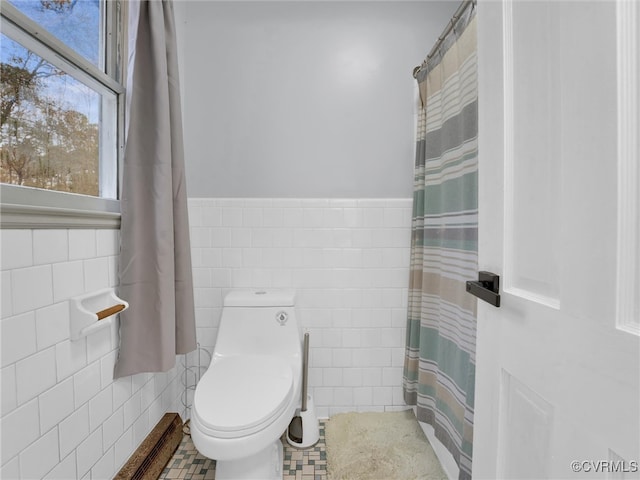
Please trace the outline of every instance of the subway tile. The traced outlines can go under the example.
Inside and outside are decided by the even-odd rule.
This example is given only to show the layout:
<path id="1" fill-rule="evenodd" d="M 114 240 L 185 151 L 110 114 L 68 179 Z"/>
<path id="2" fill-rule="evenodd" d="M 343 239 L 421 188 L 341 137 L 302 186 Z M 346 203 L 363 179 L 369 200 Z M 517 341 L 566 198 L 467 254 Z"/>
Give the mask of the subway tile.
<path id="1" fill-rule="evenodd" d="M 14 313 L 20 313 L 36 309 L 53 303 L 53 292 L 52 273 L 50 265 L 18 269 L 12 272 L 12 305 Z"/>
<path id="2" fill-rule="evenodd" d="M 214 318 L 218 318 L 222 309 L 210 307 L 201 308 L 197 307 L 195 310 L 195 319 L 197 327 L 209 327 L 213 326 Z"/>
<path id="3" fill-rule="evenodd" d="M 211 247 L 212 245 L 211 229 L 207 226 L 202 227 L 190 227 L 190 243 L 192 248 L 205 247 Z"/>
<path id="4" fill-rule="evenodd" d="M 314 387 L 313 392 L 314 404 L 322 406 L 329 405 L 334 405 L 334 388 L 330 387 Z"/>
<path id="5" fill-rule="evenodd" d="M 408 217 L 410 222 L 410 215 L 407 217 L 406 210 L 402 208 L 386 207 L 383 210 L 383 222 L 385 227 L 390 228 L 399 228 L 406 227 Z"/>
<path id="6" fill-rule="evenodd" d="M 0 323 L 1 339 L 1 343 L 2 347 L 1 351 L 2 367 L 8 365 L 31 355 L 37 351 L 35 312 L 29 312 L 24 314 L 3 319 Z"/>
<path id="7" fill-rule="evenodd" d="M 72 229 L 68 231 L 69 241 L 69 259 L 72 260 L 87 259 L 95 257 L 97 252 L 96 243 L 96 230 Z"/>
<path id="8" fill-rule="evenodd" d="M 111 256 L 107 258 L 109 274 L 109 286 L 113 288 L 117 287 L 119 284 L 119 263 L 118 265 L 119 258 L 116 256 Z"/>
<path id="9" fill-rule="evenodd" d="M 37 350 L 42 350 L 65 340 L 69 338 L 70 333 L 69 328 L 69 307 L 67 302 L 62 302 L 35 311 Z"/>
<path id="10" fill-rule="evenodd" d="M 293 245 L 293 229 L 286 227 L 280 227 L 273 230 L 273 246 L 283 248 L 291 248 Z"/>
<path id="11" fill-rule="evenodd" d="M 338 348 L 334 348 L 332 351 L 332 365 L 335 367 L 351 367 L 353 364 L 353 355 L 360 349 Z"/>
<path id="12" fill-rule="evenodd" d="M 109 480 L 113 478 L 116 472 L 115 471 L 114 462 L 115 458 L 114 449 L 110 447 L 91 469 L 91 480 Z"/>
<path id="13" fill-rule="evenodd" d="M 0 403 L 1 409 L 0 415 L 3 416 L 17 407 L 16 376 L 15 369 L 15 365 L 11 365 L 0 370 L 0 377 L 1 385 L 0 389 L 1 395 Z"/>
<path id="14" fill-rule="evenodd" d="M 271 268 L 269 269 L 279 268 L 283 263 L 283 249 L 277 248 L 265 248 L 262 252 L 262 264 L 263 268 Z"/>
<path id="15" fill-rule="evenodd" d="M 68 230 L 44 229 L 39 230 L 33 230 L 33 246 L 34 264 L 38 265 L 49 264 L 67 261 L 69 252 L 68 235 Z"/>
<path id="16" fill-rule="evenodd" d="M 102 426 L 103 438 L 103 444 L 104 448 L 109 448 L 114 445 L 123 433 L 124 431 L 124 408 L 119 408 L 107 419 L 104 422 Z"/>
<path id="17" fill-rule="evenodd" d="M 142 411 L 147 410 L 153 401 L 155 397 L 155 376 L 152 378 L 145 384 L 141 390 L 141 407 Z"/>
<path id="18" fill-rule="evenodd" d="M 197 338 L 199 343 L 203 346 L 210 347 L 208 346 L 214 347 L 217 333 L 217 328 L 199 327 L 197 329 Z"/>
<path id="19" fill-rule="evenodd" d="M 44 476 L 57 465 L 59 461 L 58 453 L 59 449 L 57 429 L 52 429 L 20 453 L 20 469 L 22 478 L 29 479 L 47 478 Z"/>
<path id="20" fill-rule="evenodd" d="M 77 450 L 77 473 L 78 477 L 81 477 L 91 469 L 101 457 L 103 452 L 102 445 L 102 434 L 101 429 L 97 429 L 78 445 Z"/>
<path id="21" fill-rule="evenodd" d="M 361 342 L 361 347 L 366 348 L 377 347 L 381 345 L 381 330 L 378 328 L 364 328 L 360 330 Z"/>
<path id="22" fill-rule="evenodd" d="M 225 226 L 238 227 L 243 226 L 243 209 L 238 207 L 227 207 L 222 209 L 222 225 Z"/>
<path id="23" fill-rule="evenodd" d="M 334 387 L 343 385 L 343 368 L 323 368 L 323 378 L 322 385 L 329 385 Z"/>
<path id="24" fill-rule="evenodd" d="M 269 208 L 265 208 L 263 211 L 262 224 L 266 227 L 283 227 L 283 222 L 284 216 L 283 209 L 278 207 L 273 207 Z"/>
<path id="25" fill-rule="evenodd" d="M 353 388 L 347 387 L 338 387 L 334 388 L 333 397 L 333 401 L 334 405 L 343 406 L 352 405 L 354 404 L 353 399 Z"/>
<path id="26" fill-rule="evenodd" d="M 1 318 L 6 318 L 12 315 L 13 312 L 12 303 L 11 271 L 2 271 L 0 274 L 0 283 L 1 297 L 0 302 L 1 314 Z"/>
<path id="27" fill-rule="evenodd" d="M 119 230 L 100 229 L 96 231 L 96 253 L 98 257 L 111 256 L 119 255 L 119 239 L 120 241 Z"/>
<path id="28" fill-rule="evenodd" d="M 379 208 L 364 208 L 363 211 L 363 228 L 379 228 L 384 226 L 384 219 L 383 210 Z"/>
<path id="29" fill-rule="evenodd" d="M 72 261 L 53 265 L 53 295 L 55 303 L 80 295 L 84 293 L 84 266 L 82 261 Z"/>
<path id="30" fill-rule="evenodd" d="M 113 383 L 114 367 L 117 358 L 118 352 L 117 350 L 113 350 L 100 358 L 100 364 L 101 386 L 103 389 L 112 384 Z M 114 396 L 115 399 L 115 393 Z"/>
<path id="31" fill-rule="evenodd" d="M 96 361 L 78 372 L 73 376 L 74 384 L 74 400 L 76 408 L 77 408 L 87 402 L 96 395 L 97 395 L 100 390 L 101 385 L 100 368 L 100 362 Z"/>
<path id="32" fill-rule="evenodd" d="M 343 385 L 350 387 L 358 387 L 363 385 L 363 368 L 344 368 L 343 379 Z"/>
<path id="33" fill-rule="evenodd" d="M 353 389 L 353 400 L 355 405 L 360 406 L 364 406 L 373 405 L 373 398 L 372 387 L 357 387 Z"/>
<path id="34" fill-rule="evenodd" d="M 37 398 L 21 406 L 9 414 L 4 416 L 0 419 L 1 455 L 2 461 L 4 462 L 16 455 L 33 442 L 40 436 L 39 423 L 38 402 Z"/>
<path id="35" fill-rule="evenodd" d="M 406 404 L 404 398 L 404 392 L 401 382 L 398 386 L 398 384 L 392 387 L 392 404 L 394 405 L 398 405 L 402 406 L 406 408 Z M 399 381 L 402 382 L 402 380 Z"/>
<path id="36" fill-rule="evenodd" d="M 350 248 L 354 246 L 352 230 L 344 228 L 335 228 L 331 229 L 330 246 L 337 248 Z"/>
<path id="37" fill-rule="evenodd" d="M 311 350 L 310 351 L 310 360 L 309 364 L 315 367 L 328 367 L 332 366 L 332 349 L 328 348 L 316 348 Z"/>
<path id="38" fill-rule="evenodd" d="M 300 201 L 302 207 L 311 208 L 324 208 L 328 207 L 330 203 L 330 199 L 322 198 L 301 198 Z"/>
<path id="39" fill-rule="evenodd" d="M 385 386 L 396 386 L 402 384 L 403 372 L 402 367 L 383 367 L 382 370 L 382 384 Z"/>
<path id="40" fill-rule="evenodd" d="M 60 457 L 65 457 L 79 446 L 83 440 L 89 436 L 89 405 L 83 405 L 58 424 L 58 429 L 60 437 Z"/>
<path id="41" fill-rule="evenodd" d="M 279 208 L 288 209 L 302 206 L 301 205 L 301 200 L 296 198 L 271 198 L 271 206 L 274 208 Z"/>
<path id="42" fill-rule="evenodd" d="M 70 378 L 53 387 L 40 395 L 39 399 L 40 429 L 42 432 L 46 432 L 55 426 L 74 411 L 74 397 L 73 380 Z"/>
<path id="43" fill-rule="evenodd" d="M 405 351 L 404 347 L 396 347 L 390 349 L 391 355 L 391 365 L 397 367 L 402 366 L 404 365 L 404 361 Z"/>
<path id="44" fill-rule="evenodd" d="M 194 257 L 193 265 L 197 267 L 205 267 L 214 268 L 222 266 L 222 248 L 206 248 L 201 250 L 200 254 L 201 258 L 200 262 L 197 261 L 197 257 L 198 256 Z"/>
<path id="45" fill-rule="evenodd" d="M 129 427 L 125 432 L 117 441 L 115 445 L 115 458 L 114 462 L 116 470 L 122 467 L 136 447 L 133 442 L 133 428 Z"/>
<path id="46" fill-rule="evenodd" d="M 292 280 L 292 273 L 290 269 L 273 269 L 271 277 L 271 286 L 274 288 L 292 288 L 293 285 Z"/>
<path id="47" fill-rule="evenodd" d="M 48 480 L 68 480 L 72 479 L 76 477 L 76 456 L 74 451 L 68 455 L 59 463 L 58 463 L 54 469 L 47 473 L 46 478 Z"/>
<path id="48" fill-rule="evenodd" d="M 84 338 L 77 341 L 66 340 L 55 345 L 57 378 L 58 382 L 59 381 L 75 373 L 87 365 L 86 340 Z"/>
<path id="49" fill-rule="evenodd" d="M 256 248 L 267 247 L 273 247 L 273 229 L 267 228 L 252 228 L 252 241 L 251 245 Z"/>
<path id="50" fill-rule="evenodd" d="M 211 227 L 220 226 L 222 225 L 222 210 L 219 206 L 211 205 L 206 205 L 202 207 L 202 225 Z"/>
<path id="51" fill-rule="evenodd" d="M 237 268 L 242 267 L 242 248 L 222 248 L 222 267 L 226 267 Z"/>
<path id="52" fill-rule="evenodd" d="M 91 399 L 89 401 L 89 417 L 90 431 L 94 431 L 98 427 L 108 418 L 110 417 L 113 412 L 113 403 L 112 388 L 109 386 L 100 392 Z"/>
<path id="53" fill-rule="evenodd" d="M 211 229 L 212 238 L 211 245 L 213 247 L 219 248 L 222 247 L 228 247 L 232 246 L 230 238 L 230 229 L 226 227 L 217 227 Z"/>
<path id="54" fill-rule="evenodd" d="M 363 212 L 362 208 L 353 208 L 349 207 L 343 209 L 343 221 L 344 227 L 351 228 L 361 228 L 363 225 Z"/>
<path id="55" fill-rule="evenodd" d="M 242 209 L 242 225 L 245 227 L 263 227 L 263 215 L 264 217 L 263 209 L 259 207 L 249 207 Z"/>
<path id="56" fill-rule="evenodd" d="M 31 230 L 15 229 L 2 229 L 0 232 L 0 245 L 1 249 L 0 260 L 2 270 L 9 270 L 33 266 L 33 239 Z"/>
<path id="57" fill-rule="evenodd" d="M 114 380 L 112 385 L 113 391 L 113 403 L 114 409 L 117 409 L 124 405 L 125 402 L 131 398 L 132 392 L 132 385 L 131 376 L 119 378 Z"/>
<path id="58" fill-rule="evenodd" d="M 230 228 L 230 246 L 234 248 L 250 247 L 252 244 L 252 228 L 246 227 L 240 227 L 236 228 Z"/>
<path id="59" fill-rule="evenodd" d="M 297 206 L 293 207 L 288 207 L 283 209 L 283 226 L 288 227 L 299 227 L 303 225 L 303 209 Z"/>
<path id="60" fill-rule="evenodd" d="M 384 199 L 384 207 L 411 209 L 413 202 L 413 197 L 407 197 L 405 198 L 392 198 Z"/>
<path id="61" fill-rule="evenodd" d="M 151 429 L 149 418 L 149 414 L 148 410 L 142 412 L 141 415 L 137 418 L 133 424 L 133 439 L 135 444 L 138 445 L 141 443 L 148 434 Z"/>
<path id="62" fill-rule="evenodd" d="M 373 367 L 366 365 L 362 370 L 362 385 L 367 386 L 378 387 L 382 385 L 382 369 L 378 367 Z"/>
<path id="63" fill-rule="evenodd" d="M 342 347 L 349 348 L 360 347 L 361 343 L 361 329 L 344 329 L 342 332 Z"/>
<path id="64" fill-rule="evenodd" d="M 91 333 L 86 337 L 87 349 L 87 362 L 90 363 L 100 359 L 112 350 L 111 337 L 111 329 L 107 327 Z M 103 320 L 100 322 L 109 322 L 110 325 L 113 321 L 112 318 Z"/>
<path id="65" fill-rule="evenodd" d="M 193 283 L 194 287 L 200 287 L 207 288 L 212 286 L 211 277 L 211 268 L 201 268 L 193 267 L 192 270 L 193 279 Z"/>
<path id="66" fill-rule="evenodd" d="M 105 257 L 84 260 L 84 292 L 91 292 L 109 287 L 109 268 L 108 259 Z"/>
<path id="67" fill-rule="evenodd" d="M 319 387 L 324 385 L 323 380 L 323 376 L 324 368 L 314 368 L 310 367 L 308 370 L 308 382 L 311 387 Z"/>
<path id="68" fill-rule="evenodd" d="M 217 289 L 211 288 L 194 288 L 194 299 L 195 303 L 198 307 L 207 308 L 215 308 L 218 304 L 216 295 Z"/>
<path id="69" fill-rule="evenodd" d="M 17 396 L 18 404 L 22 404 L 34 398 L 56 384 L 55 349 L 52 347 L 17 362 L 16 367 L 16 372 Z"/>
<path id="70" fill-rule="evenodd" d="M 372 387 L 373 405 L 392 405 L 392 388 L 384 386 L 382 387 Z"/>
<path id="71" fill-rule="evenodd" d="M 248 268 L 261 267 L 262 263 L 262 249 L 256 248 L 242 248 L 243 263 L 243 267 Z"/>
<path id="72" fill-rule="evenodd" d="M 131 396 L 124 404 L 123 411 L 125 425 L 133 425 L 133 422 L 140 416 L 141 410 L 141 393 L 138 391 Z"/>
<path id="73" fill-rule="evenodd" d="M 22 478 L 20 474 L 19 457 L 16 456 L 12 459 L 6 463 L 1 466 L 0 471 L 0 478 L 4 479 L 11 480 Z M 71 476 L 67 478 L 72 478 Z"/>

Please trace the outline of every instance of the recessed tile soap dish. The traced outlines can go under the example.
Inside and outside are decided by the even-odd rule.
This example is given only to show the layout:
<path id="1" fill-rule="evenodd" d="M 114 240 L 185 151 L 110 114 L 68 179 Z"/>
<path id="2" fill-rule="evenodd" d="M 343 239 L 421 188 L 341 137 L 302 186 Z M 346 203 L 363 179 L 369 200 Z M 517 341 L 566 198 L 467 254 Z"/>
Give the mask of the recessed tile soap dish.
<path id="1" fill-rule="evenodd" d="M 96 331 L 111 325 L 113 316 L 118 313 L 127 309 L 129 304 L 115 295 L 114 289 L 109 288 L 101 290 L 69 299 L 70 321 L 70 337 L 72 341 L 78 340 Z"/>

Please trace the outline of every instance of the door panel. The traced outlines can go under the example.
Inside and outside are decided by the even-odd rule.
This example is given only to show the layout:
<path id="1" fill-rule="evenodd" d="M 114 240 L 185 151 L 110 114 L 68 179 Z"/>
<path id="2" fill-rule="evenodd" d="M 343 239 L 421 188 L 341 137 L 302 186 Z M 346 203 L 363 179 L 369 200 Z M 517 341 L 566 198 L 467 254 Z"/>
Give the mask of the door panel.
<path id="1" fill-rule="evenodd" d="M 616 319 L 620 257 L 618 184 L 620 111 L 618 50 L 621 43 L 616 2 L 481 1 L 478 6 L 479 127 L 479 267 L 500 274 L 503 289 L 500 309 L 478 301 L 476 400 L 474 436 L 474 478 L 606 478 L 609 471 L 594 472 L 596 462 L 619 459 L 621 468 L 633 471 L 640 455 L 640 337 L 617 328 Z M 571 461 L 592 461 L 575 474 Z M 629 478 L 639 478 L 639 472 L 628 471 Z"/>

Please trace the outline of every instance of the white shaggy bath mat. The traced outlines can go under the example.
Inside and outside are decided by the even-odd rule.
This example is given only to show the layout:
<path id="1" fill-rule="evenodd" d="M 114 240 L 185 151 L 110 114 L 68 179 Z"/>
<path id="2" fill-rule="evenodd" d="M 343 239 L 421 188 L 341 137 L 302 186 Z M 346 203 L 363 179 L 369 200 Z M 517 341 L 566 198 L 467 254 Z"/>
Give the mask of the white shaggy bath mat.
<path id="1" fill-rule="evenodd" d="M 328 480 L 408 480 L 413 479 L 436 480 L 448 479 L 431 447 L 411 410 L 399 412 L 344 413 L 332 416 L 325 424 Z"/>

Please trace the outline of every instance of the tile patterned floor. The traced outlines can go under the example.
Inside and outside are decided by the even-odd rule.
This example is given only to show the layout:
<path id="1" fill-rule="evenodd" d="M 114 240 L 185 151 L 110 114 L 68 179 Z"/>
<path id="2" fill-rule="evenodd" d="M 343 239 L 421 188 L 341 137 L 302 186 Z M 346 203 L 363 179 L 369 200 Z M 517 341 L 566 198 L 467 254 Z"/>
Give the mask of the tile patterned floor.
<path id="1" fill-rule="evenodd" d="M 284 451 L 283 480 L 326 480 L 326 458 L 324 433 L 326 424 L 321 419 L 319 427 L 320 439 L 314 447 L 303 450 L 293 448 L 283 439 Z M 208 480 L 215 479 L 215 461 L 204 457 L 198 453 L 189 435 L 185 435 L 173 456 L 163 471 L 159 478 L 163 480 L 181 479 L 188 480 Z"/>

